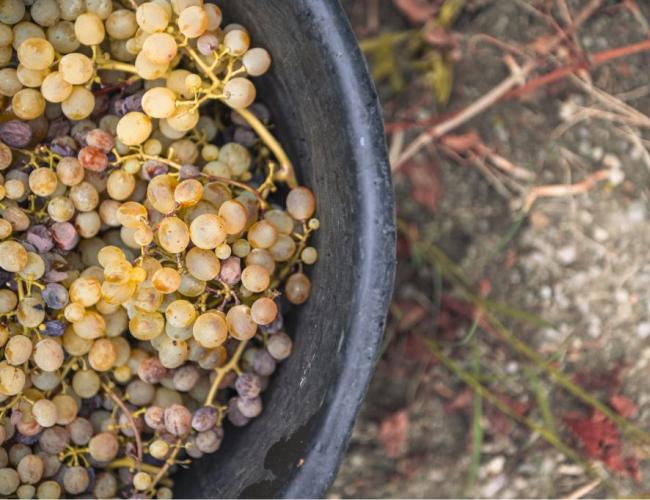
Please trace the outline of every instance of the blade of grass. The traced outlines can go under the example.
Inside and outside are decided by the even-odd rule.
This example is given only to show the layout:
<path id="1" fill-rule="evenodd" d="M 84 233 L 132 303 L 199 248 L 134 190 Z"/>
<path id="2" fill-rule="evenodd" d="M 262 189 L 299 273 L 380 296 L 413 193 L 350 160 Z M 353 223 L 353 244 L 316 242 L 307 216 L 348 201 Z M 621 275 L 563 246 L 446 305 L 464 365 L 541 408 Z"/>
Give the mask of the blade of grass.
<path id="1" fill-rule="evenodd" d="M 436 342 L 430 339 L 422 339 L 430 348 L 433 355 L 453 373 L 476 393 L 480 393 L 481 397 L 507 416 L 535 433 L 567 457 L 582 467 L 594 478 L 599 478 L 612 496 L 617 497 L 614 487 L 607 480 L 598 469 L 584 460 L 572 449 L 568 446 L 552 431 L 541 425 L 530 418 L 517 413 L 508 405 L 499 399 L 493 392 L 476 380 L 472 374 L 462 369 L 459 364 L 444 354 Z"/>
<path id="2" fill-rule="evenodd" d="M 478 331 L 479 323 L 478 319 L 475 319 L 466 335 L 458 342 L 454 345 L 461 346 L 462 346 L 468 343 L 473 339 L 477 332 Z"/>
<path id="3" fill-rule="evenodd" d="M 530 367 L 524 366 L 524 374 L 528 379 L 543 420 L 546 427 L 556 433 L 557 433 L 557 428 L 554 416 L 546 394 L 539 378 Z"/>
<path id="4" fill-rule="evenodd" d="M 624 434 L 646 445 L 650 444 L 650 434 L 636 426 L 615 412 L 597 398 L 574 383 L 571 379 L 555 368 L 544 357 L 518 338 L 501 323 L 490 308 L 493 304 L 475 295 L 469 282 L 461 269 L 446 256 L 435 244 L 419 241 L 412 238 L 412 251 L 417 253 L 420 258 L 438 266 L 439 271 L 447 281 L 458 289 L 465 299 L 484 313 L 484 319 L 504 341 L 520 354 L 527 358 L 535 365 L 544 371 L 552 381 L 583 402 L 599 411 L 616 424 Z M 398 220 L 397 227 L 408 235 L 413 236 L 411 228 L 402 221 Z M 503 315 L 509 308 L 499 310 Z M 643 450 L 646 455 L 648 450 Z"/>
<path id="5" fill-rule="evenodd" d="M 483 439 L 484 433 L 481 425 L 482 413 L 482 395 L 476 391 L 474 392 L 473 407 L 472 430 L 472 449 L 471 460 L 467 480 L 463 489 L 462 496 L 466 498 L 470 496 L 476 484 L 481 460 L 481 451 L 483 443 Z M 478 343 L 473 343 L 473 358 L 472 362 L 474 375 L 478 376 L 480 371 L 479 356 L 479 348 Z"/>
<path id="6" fill-rule="evenodd" d="M 577 385 L 567 376 L 555 368 L 541 355 L 517 337 L 502 324 L 489 308 L 485 308 L 486 302 L 472 293 L 471 289 L 462 273 L 455 264 L 448 265 L 450 261 L 444 253 L 433 244 L 419 242 L 421 256 L 430 258 L 430 263 L 436 263 L 444 276 L 450 283 L 458 288 L 464 299 L 483 311 L 484 319 L 496 332 L 503 340 L 519 353 L 526 357 L 535 365 L 545 371 L 551 380 L 584 403 L 598 410 L 617 425 L 623 433 L 645 444 L 650 444 L 650 434 L 636 426 L 615 412 L 597 398 Z"/>

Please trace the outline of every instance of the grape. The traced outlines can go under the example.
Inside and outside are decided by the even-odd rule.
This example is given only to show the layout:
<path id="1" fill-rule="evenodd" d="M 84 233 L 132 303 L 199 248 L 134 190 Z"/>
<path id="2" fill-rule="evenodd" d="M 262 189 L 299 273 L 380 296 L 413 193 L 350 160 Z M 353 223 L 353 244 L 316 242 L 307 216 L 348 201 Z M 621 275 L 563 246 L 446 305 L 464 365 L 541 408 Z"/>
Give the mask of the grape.
<path id="1" fill-rule="evenodd" d="M 205 11 L 208 18 L 208 25 L 207 27 L 208 31 L 214 31 L 218 29 L 221 24 L 222 18 L 222 13 L 220 9 L 217 5 L 210 3 L 206 3 L 203 7 Z"/>
<path id="2" fill-rule="evenodd" d="M 21 365 L 29 359 L 31 355 L 33 346 L 31 340 L 27 337 L 23 335 L 15 335 L 9 339 L 5 347 L 5 359 L 11 364 L 15 366 Z"/>
<path id="3" fill-rule="evenodd" d="M 228 328 L 223 313 L 207 312 L 198 317 L 194 323 L 193 328 L 193 338 L 203 347 L 209 349 L 215 348 L 223 344 L 227 340 Z"/>
<path id="4" fill-rule="evenodd" d="M 181 105 L 183 106 L 178 106 L 176 112 L 171 116 L 163 120 L 163 122 L 176 131 L 187 132 L 196 127 L 200 116 L 197 110 L 193 109 L 187 105 Z"/>
<path id="5" fill-rule="evenodd" d="M 127 387 L 126 392 L 131 402 L 132 403 L 140 406 L 148 404 L 153 400 L 155 392 L 154 386 L 141 380 L 135 379 Z"/>
<path id="6" fill-rule="evenodd" d="M 74 32 L 74 25 L 71 21 L 64 20 L 47 29 L 47 39 L 52 45 L 56 52 L 63 54 L 67 54 L 75 52 L 79 48 L 80 44 Z"/>
<path id="7" fill-rule="evenodd" d="M 226 232 L 224 220 L 220 216 L 213 214 L 203 214 L 194 219 L 190 225 L 189 231 L 192 242 L 198 247 L 204 249 L 213 249 L 225 241 L 226 237 Z"/>
<path id="8" fill-rule="evenodd" d="M 249 50 L 243 55 L 242 62 L 249 76 L 257 77 L 266 73 L 269 69 L 271 65 L 271 58 L 268 52 L 262 48 L 254 48 Z"/>
<path id="9" fill-rule="evenodd" d="M 227 105 L 235 109 L 243 109 L 248 107 L 255 101 L 256 95 L 256 89 L 252 82 L 246 78 L 236 77 L 227 82 L 224 87 L 224 94 L 225 96 L 223 100 Z"/>
<path id="10" fill-rule="evenodd" d="M 141 144 L 150 136 L 152 129 L 152 124 L 150 118 L 146 115 L 140 112 L 132 111 L 123 116 L 118 123 L 117 128 L 117 136 L 122 143 L 133 146 Z"/>
<path id="11" fill-rule="evenodd" d="M 250 419 L 242 414 L 238 407 L 239 397 L 229 399 L 228 406 L 227 414 L 229 421 L 234 425 L 238 427 L 243 427 L 249 423 Z"/>
<path id="12" fill-rule="evenodd" d="M 42 38 L 28 38 L 21 43 L 17 50 L 17 56 L 20 63 L 29 69 L 34 70 L 45 70 L 54 62 L 55 52 L 50 42 Z"/>
<path id="13" fill-rule="evenodd" d="M 177 217 L 171 216 L 163 219 L 160 224 L 158 230 L 158 239 L 160 244 L 163 249 L 171 253 L 179 253 L 186 249 L 189 244 L 191 231 L 183 221 Z M 209 233 L 213 234 L 214 230 Z M 203 228 L 207 231 L 209 229 Z"/>
<path id="14" fill-rule="evenodd" d="M 151 357 L 144 360 L 138 367 L 138 375 L 140 379 L 148 383 L 155 384 L 159 383 L 167 374 L 168 370 L 165 368 L 157 357 Z"/>
<path id="15" fill-rule="evenodd" d="M 32 408 L 32 412 L 37 422 L 43 427 L 51 427 L 55 425 L 57 418 L 57 410 L 55 404 L 45 398 L 36 402 L 35 403 Z"/>
<path id="16" fill-rule="evenodd" d="M 264 376 L 268 376 L 272 374 L 275 370 L 276 366 L 276 362 L 273 358 L 266 350 L 261 349 L 254 352 L 252 361 L 253 369 L 260 375 Z"/>
<path id="17" fill-rule="evenodd" d="M 29 484 L 23 484 L 17 489 L 16 493 L 18 497 L 18 498 L 25 499 L 33 499 L 36 492 L 36 488 L 33 485 Z"/>
<path id="18" fill-rule="evenodd" d="M 80 15 L 75 21 L 74 29 L 76 37 L 82 44 L 90 46 L 99 44 L 105 39 L 105 28 L 101 18 L 97 14 L 90 12 Z"/>
<path id="19" fill-rule="evenodd" d="M 181 437 L 186 435 L 190 432 L 191 426 L 191 421 L 192 417 L 190 411 L 182 405 L 174 404 L 164 410 L 164 419 L 165 429 L 174 436 Z"/>
<path id="20" fill-rule="evenodd" d="M 102 472 L 96 476 L 93 488 L 93 494 L 95 498 L 112 498 L 116 497 L 118 489 L 118 483 L 115 475 L 109 472 Z"/>
<path id="21" fill-rule="evenodd" d="M 164 421 L 164 409 L 156 406 L 150 406 L 146 411 L 144 417 L 145 423 L 155 431 L 159 431 L 164 430 L 165 426 Z"/>
<path id="22" fill-rule="evenodd" d="M 114 459 L 117 455 L 119 447 L 118 441 L 114 434 L 107 432 L 102 432 L 91 438 L 87 447 L 92 458 L 100 462 L 106 462 Z"/>
<path id="23" fill-rule="evenodd" d="M 186 8 L 179 14 L 178 21 L 177 20 L 180 32 L 189 38 L 196 38 L 202 35 L 208 28 L 208 15 L 202 6 L 191 6 Z"/>
<path id="24" fill-rule="evenodd" d="M 163 460 L 168 456 L 170 448 L 168 443 L 161 439 L 157 439 L 149 445 L 149 453 L 155 458 L 159 460 Z"/>
<path id="25" fill-rule="evenodd" d="M 32 89 L 22 89 L 13 96 L 11 103 L 14 114 L 19 118 L 25 120 L 32 120 L 43 114 L 45 107 L 45 101 L 42 95 L 39 91 Z"/>
<path id="26" fill-rule="evenodd" d="M 70 441 L 71 435 L 66 429 L 58 426 L 56 426 L 45 429 L 39 438 L 39 445 L 44 452 L 55 455 L 63 451 Z"/>
<path id="27" fill-rule="evenodd" d="M 233 200 L 228 200 L 223 203 L 219 209 L 219 215 L 223 220 L 225 230 L 228 235 L 234 235 L 238 234 L 244 230 L 248 221 L 248 213 L 246 209 L 239 201 Z"/>
<path id="28" fill-rule="evenodd" d="M 91 370 L 79 370 L 74 375 L 72 379 L 72 387 L 75 393 L 84 398 L 90 398 L 96 395 L 99 391 L 101 382 L 96 372 Z"/>
<path id="29" fill-rule="evenodd" d="M 170 15 L 165 10 L 162 6 L 152 2 L 146 2 L 140 5 L 139 5 L 136 11 L 136 20 L 138 25 L 145 31 L 149 33 L 153 33 L 165 30 L 169 22 Z"/>
<path id="30" fill-rule="evenodd" d="M 10 495 L 14 493 L 20 484 L 20 479 L 19 475 L 17 471 L 11 468 L 2 468 L 0 471 L 0 494 L 5 495 Z M 3 14 L 2 10 L 0 10 L 0 16 Z M 0 20 L 2 20 L 1 16 Z"/>
<path id="31" fill-rule="evenodd" d="M 198 369 L 191 365 L 185 365 L 176 370 L 173 376 L 173 385 L 176 390 L 184 392 L 190 391 L 198 381 L 201 375 Z"/>
<path id="32" fill-rule="evenodd" d="M 308 298 L 311 291 L 311 283 L 308 277 L 302 273 L 295 273 L 289 277 L 285 285 L 285 293 L 288 300 L 293 304 L 303 304 Z"/>
<path id="33" fill-rule="evenodd" d="M 186 263 L 188 271 L 196 278 L 203 281 L 210 281 L 214 279 L 219 275 L 221 264 L 214 252 L 194 247 L 186 254 Z"/>
<path id="34" fill-rule="evenodd" d="M 278 307 L 274 300 L 266 297 L 263 297 L 256 300 L 251 307 L 251 317 L 259 326 L 268 325 L 274 321 L 278 314 Z"/>
<path id="35" fill-rule="evenodd" d="M 242 341 L 250 339 L 254 336 L 257 330 L 257 326 L 251 316 L 251 312 L 249 307 L 244 305 L 239 305 L 231 308 L 226 315 L 226 320 L 229 332 L 235 338 Z"/>
<path id="36" fill-rule="evenodd" d="M 38 70 L 30 69 L 20 63 L 17 68 L 16 76 L 21 83 L 26 87 L 31 87 L 33 88 L 41 86 L 42 82 L 49 72 L 47 69 L 43 70 Z"/>
<path id="37" fill-rule="evenodd" d="M 80 53 L 72 53 L 63 56 L 59 62 L 58 68 L 62 79 L 72 85 L 80 85 L 84 84 L 92 77 L 94 70 L 92 61 L 86 56 Z"/>
<path id="38" fill-rule="evenodd" d="M 133 484 L 135 488 L 140 491 L 145 491 L 151 486 L 152 482 L 152 478 L 148 473 L 144 472 L 137 472 L 133 478 Z"/>
<path id="39" fill-rule="evenodd" d="M 270 283 L 270 275 L 267 269 L 262 266 L 252 264 L 254 265 L 248 265 L 242 272 L 241 276 L 242 284 L 249 290 L 255 293 L 260 293 L 267 289 Z"/>
<path id="40" fill-rule="evenodd" d="M 308 265 L 313 265 L 317 261 L 318 257 L 317 250 L 313 247 L 307 247 L 303 249 L 300 255 L 302 262 Z"/>
<path id="41" fill-rule="evenodd" d="M 168 64 L 173 60 L 177 53 L 178 47 L 176 42 L 172 36 L 167 33 L 154 33 L 147 37 L 147 38 L 144 42 L 142 50 L 148 60 L 155 64 Z"/>
<path id="42" fill-rule="evenodd" d="M 61 486 L 55 481 L 49 480 L 40 484 L 37 489 L 37 497 L 40 499 L 53 499 L 60 498 L 61 492 Z"/>
<path id="43" fill-rule="evenodd" d="M 291 190 L 286 200 L 287 210 L 294 219 L 299 220 L 306 220 L 313 216 L 316 208 L 316 203 L 314 195 L 309 189 L 302 187 L 298 187 Z"/>
<path id="44" fill-rule="evenodd" d="M 17 471 L 22 482 L 30 484 L 35 484 L 39 482 L 43 474 L 44 465 L 42 459 L 36 455 L 30 454 L 21 459 L 17 466 Z"/>
<path id="45" fill-rule="evenodd" d="M 250 44 L 250 37 L 246 31 L 236 29 L 226 33 L 223 41 L 224 45 L 230 52 L 233 56 L 241 56 L 245 54 L 249 48 Z M 252 76 L 258 76 L 257 74 Z"/>
<path id="46" fill-rule="evenodd" d="M 212 407 L 204 406 L 195 411 L 191 422 L 192 426 L 195 430 L 199 432 L 203 432 L 208 430 L 215 426 L 217 420 L 218 414 L 216 409 Z"/>
<path id="47" fill-rule="evenodd" d="M 188 347 L 186 341 L 171 339 L 167 336 L 163 337 L 163 342 L 159 350 L 159 359 L 166 368 L 172 369 L 177 368 L 183 364 L 188 359 Z"/>
<path id="48" fill-rule="evenodd" d="M 181 280 L 181 276 L 178 271 L 172 268 L 162 268 L 155 272 L 152 279 L 153 286 L 159 291 L 166 294 L 170 294 L 174 292 L 179 288 Z"/>
<path id="49" fill-rule="evenodd" d="M 260 394 L 261 388 L 260 376 L 252 373 L 246 372 L 238 376 L 235 382 L 235 389 L 240 397 L 249 399 L 256 398 Z"/>
<path id="50" fill-rule="evenodd" d="M 100 19 L 105 20 L 109 17 L 113 9 L 113 2 L 110 0 L 86 0 L 86 10 L 97 15 Z"/>
<path id="51" fill-rule="evenodd" d="M 220 279 L 230 286 L 237 284 L 240 280 L 241 276 L 241 260 L 237 257 L 228 257 L 222 264 L 220 275 Z M 235 246 L 233 246 L 233 251 L 235 251 Z"/>
<path id="52" fill-rule="evenodd" d="M 155 87 L 144 93 L 142 100 L 142 106 L 145 113 L 154 118 L 170 118 L 176 111 L 176 95 L 169 88 L 163 87 Z"/>
<path id="53" fill-rule="evenodd" d="M 33 20 L 41 26 L 52 26 L 58 21 L 60 14 L 59 8 L 56 0 L 36 0 L 31 8 L 30 13 Z"/>
<path id="54" fill-rule="evenodd" d="M 137 30 L 138 26 L 136 19 L 136 14 L 130 10 L 126 9 L 119 9 L 110 14 L 105 23 L 106 31 L 112 39 L 125 40 L 133 36 Z"/>
<path id="55" fill-rule="evenodd" d="M 220 427 L 203 432 L 198 433 L 195 439 L 195 443 L 197 447 L 201 452 L 206 453 L 212 453 L 216 452 L 219 448 L 223 439 L 223 431 Z"/>
<path id="56" fill-rule="evenodd" d="M 71 84 L 65 80 L 60 72 L 56 71 L 47 75 L 44 79 L 41 85 L 41 91 L 44 97 L 48 102 L 57 103 L 63 102 L 65 100 L 71 95 L 73 88 L 72 84 Z"/>
<path id="57" fill-rule="evenodd" d="M 8 395 L 10 396 L 18 394 L 23 388 L 25 384 L 25 373 L 21 370 L 12 366 L 4 365 L 6 366 L 0 366 L 0 394 Z"/>
<path id="58" fill-rule="evenodd" d="M 95 105 L 95 98 L 92 92 L 81 86 L 74 86 L 72 92 L 68 98 L 63 101 L 61 106 L 64 115 L 68 118 L 75 121 L 82 120 L 90 115 Z M 64 76 L 67 82 L 69 77 Z M 61 66 L 58 70 L 62 71 Z"/>
<path id="59" fill-rule="evenodd" d="M 95 341 L 88 354 L 88 359 L 89 363 L 94 370 L 102 372 L 110 370 L 114 365 L 116 358 L 116 352 L 113 344 L 109 339 L 101 338 Z"/>
<path id="60" fill-rule="evenodd" d="M 79 466 L 74 466 L 66 469 L 63 475 L 63 488 L 69 493 L 73 495 L 78 495 L 84 492 L 88 487 L 90 483 L 90 478 L 86 469 Z"/>
<path id="61" fill-rule="evenodd" d="M 76 401 L 71 397 L 64 394 L 59 394 L 52 399 L 52 402 L 57 406 L 57 425 L 66 425 L 72 422 L 77 417 L 78 407 Z"/>

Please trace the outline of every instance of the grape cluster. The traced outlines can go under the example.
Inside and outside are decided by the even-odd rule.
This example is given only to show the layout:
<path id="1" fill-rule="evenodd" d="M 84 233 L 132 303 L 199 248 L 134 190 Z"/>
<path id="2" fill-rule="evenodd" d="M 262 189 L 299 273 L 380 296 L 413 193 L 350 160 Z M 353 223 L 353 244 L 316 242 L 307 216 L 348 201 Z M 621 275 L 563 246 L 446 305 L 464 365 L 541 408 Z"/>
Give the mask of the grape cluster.
<path id="1" fill-rule="evenodd" d="M 262 76 L 272 65 L 267 50 L 251 47 L 250 35 L 242 25 L 223 25 L 219 7 L 199 0 L 155 0 L 143 2 L 100 0 L 1 0 L 0 5 L 0 375 L 0 497 L 57 498 L 68 496 L 172 498 L 171 476 L 176 468 L 220 448 L 225 422 L 242 427 L 262 412 L 262 396 L 277 365 L 292 353 L 292 340 L 284 329 L 283 312 L 308 300 L 312 283 L 303 270 L 319 258 L 309 238 L 319 228 L 314 193 L 296 183 L 290 161 L 269 130 L 269 109 L 257 101 L 252 77 Z"/>

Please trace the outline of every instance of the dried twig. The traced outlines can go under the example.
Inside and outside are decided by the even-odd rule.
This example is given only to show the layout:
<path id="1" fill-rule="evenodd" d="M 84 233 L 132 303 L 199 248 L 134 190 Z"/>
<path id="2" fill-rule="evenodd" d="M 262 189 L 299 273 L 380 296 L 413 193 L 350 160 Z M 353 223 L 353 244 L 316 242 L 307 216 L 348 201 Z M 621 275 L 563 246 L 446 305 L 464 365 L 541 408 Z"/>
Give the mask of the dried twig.
<path id="1" fill-rule="evenodd" d="M 136 467 L 137 469 L 142 462 L 143 458 L 143 449 L 141 437 L 132 414 L 123 402 L 107 384 L 102 384 L 102 388 L 118 406 L 127 418 L 129 424 L 132 428 L 136 445 L 136 450 L 137 462 Z"/>
<path id="2" fill-rule="evenodd" d="M 564 500 L 577 500 L 587 495 L 597 487 L 601 484 L 602 480 L 599 478 L 595 478 L 590 482 L 583 486 L 577 489 L 565 497 L 564 496 Z"/>
<path id="3" fill-rule="evenodd" d="M 586 193 L 592 189 L 598 182 L 609 179 L 611 174 L 611 169 L 601 169 L 589 175 L 581 181 L 573 184 L 559 184 L 539 186 L 532 189 L 526 197 L 524 204 L 523 211 L 528 212 L 536 200 L 543 197 L 563 197 Z"/>
<path id="4" fill-rule="evenodd" d="M 490 107 L 497 102 L 512 89 L 516 86 L 523 84 L 527 76 L 535 67 L 534 63 L 530 62 L 523 67 L 516 70 L 500 83 L 456 115 L 444 122 L 437 125 L 426 131 L 416 138 L 405 150 L 402 154 L 395 168 L 398 171 L 404 163 L 413 157 L 423 146 L 455 129 Z M 514 60 L 510 59 L 514 66 Z"/>

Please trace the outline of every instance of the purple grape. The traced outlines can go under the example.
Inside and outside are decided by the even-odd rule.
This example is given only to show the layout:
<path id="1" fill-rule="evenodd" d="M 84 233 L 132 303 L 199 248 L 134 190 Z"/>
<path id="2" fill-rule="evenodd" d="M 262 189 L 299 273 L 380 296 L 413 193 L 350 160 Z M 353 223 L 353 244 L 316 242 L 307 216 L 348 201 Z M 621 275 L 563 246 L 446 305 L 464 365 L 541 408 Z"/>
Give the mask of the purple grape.
<path id="1" fill-rule="evenodd" d="M 134 111 L 142 111 L 142 98 L 144 94 L 144 91 L 140 91 L 128 96 L 120 98 L 115 101 L 114 106 L 115 113 L 119 116 L 123 116 L 129 112 Z"/>
<path id="2" fill-rule="evenodd" d="M 241 277 L 241 260 L 239 257 L 231 256 L 223 261 L 221 265 L 220 275 L 219 278 L 227 284 L 231 286 L 235 285 L 240 281 Z"/>
<path id="3" fill-rule="evenodd" d="M 216 409 L 212 407 L 204 406 L 195 411 L 192 420 L 192 426 L 195 430 L 199 432 L 203 432 L 208 430 L 215 426 L 217 419 L 218 414 Z"/>
<path id="4" fill-rule="evenodd" d="M 63 309 L 69 302 L 69 296 L 67 290 L 64 286 L 57 283 L 48 283 L 42 292 L 42 297 L 48 307 L 55 310 Z"/>
<path id="5" fill-rule="evenodd" d="M 200 170 L 197 166 L 193 165 L 186 165 L 188 164 L 182 166 L 179 172 L 179 179 L 183 180 L 193 178 L 198 178 L 201 174 Z"/>
<path id="6" fill-rule="evenodd" d="M 75 140 L 71 136 L 67 135 L 63 135 L 54 138 L 50 143 L 50 149 L 54 152 L 62 156 L 67 157 L 76 157 L 79 148 Z"/>
<path id="7" fill-rule="evenodd" d="M 230 399 L 228 403 L 227 415 L 230 422 L 237 427 L 242 427 L 246 425 L 250 422 L 249 418 L 244 416 L 238 407 L 238 402 L 239 398 L 235 397 Z"/>
<path id="8" fill-rule="evenodd" d="M 0 125 L 0 140 L 10 147 L 19 148 L 24 148 L 33 140 L 33 132 L 31 128 L 27 123 L 20 120 L 14 119 L 1 124 Z"/>
<path id="9" fill-rule="evenodd" d="M 45 328 L 43 332 L 46 336 L 57 337 L 62 336 L 65 330 L 65 325 L 61 321 L 55 320 L 49 320 L 44 323 Z"/>
<path id="10" fill-rule="evenodd" d="M 235 382 L 235 388 L 240 397 L 245 398 L 255 398 L 260 394 L 261 386 L 260 376 L 249 372 L 245 372 L 238 376 Z"/>
<path id="11" fill-rule="evenodd" d="M 54 246 L 54 242 L 52 241 L 52 237 L 46 226 L 42 225 L 35 225 L 30 227 L 26 233 L 26 241 L 35 247 L 36 251 L 40 254 L 48 253 Z"/>
<path id="12" fill-rule="evenodd" d="M 51 228 L 52 236 L 57 247 L 64 251 L 68 251 L 74 248 L 78 243 L 80 238 L 73 224 L 66 222 L 58 222 L 53 224 Z"/>
<path id="13" fill-rule="evenodd" d="M 283 317 L 282 313 L 278 313 L 276 317 L 272 322 L 267 325 L 260 325 L 259 328 L 263 333 L 271 334 L 275 334 L 279 332 L 283 329 L 284 323 Z"/>
<path id="14" fill-rule="evenodd" d="M 237 407 L 242 414 L 243 415 L 248 418 L 254 418 L 258 416 L 262 411 L 262 401 L 259 396 L 254 398 L 247 398 L 239 397 L 237 403 Z"/>
<path id="15" fill-rule="evenodd" d="M 46 140 L 51 141 L 60 136 L 65 136 L 69 133 L 71 128 L 71 124 L 69 120 L 63 116 L 60 116 L 49 122 L 49 126 L 46 138 Z"/>
<path id="16" fill-rule="evenodd" d="M 271 375 L 275 370 L 276 366 L 276 362 L 272 356 L 267 351 L 263 349 L 259 349 L 254 353 L 253 357 L 252 364 L 254 371 L 261 375 L 266 376 Z"/>
<path id="17" fill-rule="evenodd" d="M 250 148 L 254 147 L 258 142 L 258 138 L 256 134 L 250 129 L 241 127 L 237 127 L 234 131 L 233 138 L 236 143 L 240 144 L 245 147 Z"/>

